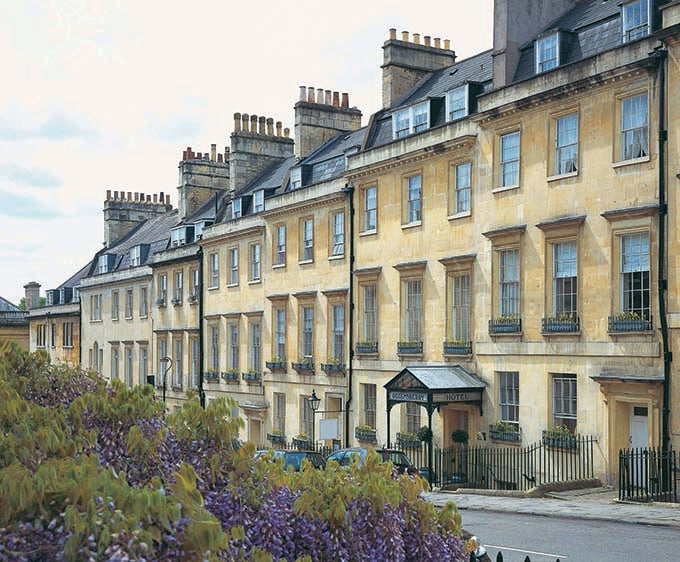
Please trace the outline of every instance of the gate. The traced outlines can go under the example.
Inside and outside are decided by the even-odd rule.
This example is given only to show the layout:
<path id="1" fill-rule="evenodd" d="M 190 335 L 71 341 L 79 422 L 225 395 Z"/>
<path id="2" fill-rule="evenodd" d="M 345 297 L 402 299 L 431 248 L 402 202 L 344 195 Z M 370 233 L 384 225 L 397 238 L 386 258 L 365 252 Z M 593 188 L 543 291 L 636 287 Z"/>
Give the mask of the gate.
<path id="1" fill-rule="evenodd" d="M 624 499 L 640 501 L 649 501 L 678 502 L 678 483 L 680 472 L 677 462 L 677 451 L 670 449 L 664 450 L 660 448 L 640 448 L 622 449 L 619 453 L 619 499 Z"/>

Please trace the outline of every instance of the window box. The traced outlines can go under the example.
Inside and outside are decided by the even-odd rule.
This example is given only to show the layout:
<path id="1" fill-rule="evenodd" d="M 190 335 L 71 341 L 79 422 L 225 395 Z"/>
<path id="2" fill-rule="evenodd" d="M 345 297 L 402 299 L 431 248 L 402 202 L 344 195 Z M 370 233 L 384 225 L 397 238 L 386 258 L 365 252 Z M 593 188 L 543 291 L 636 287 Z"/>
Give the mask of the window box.
<path id="1" fill-rule="evenodd" d="M 640 317 L 641 316 L 636 313 L 629 312 L 609 317 L 609 323 L 608 332 L 624 332 L 647 331 L 651 331 L 653 328 L 652 319 L 651 315 L 648 319 Z"/>
<path id="2" fill-rule="evenodd" d="M 286 437 L 284 434 L 276 433 L 268 433 L 267 436 L 267 440 L 273 443 L 286 443 Z"/>
<path id="3" fill-rule="evenodd" d="M 416 434 L 409 433 L 405 433 L 397 432 L 397 446 L 403 448 L 421 448 L 421 442 L 418 438 Z"/>
<path id="4" fill-rule="evenodd" d="M 494 440 L 510 442 L 521 442 L 521 431 L 518 425 L 506 422 L 497 422 L 494 424 L 489 426 L 489 437 Z"/>
<path id="5" fill-rule="evenodd" d="M 213 371 L 209 371 L 205 373 L 204 374 L 204 380 L 207 382 L 217 382 L 219 381 L 217 373 Z"/>
<path id="6" fill-rule="evenodd" d="M 272 372 L 280 372 L 286 370 L 286 362 L 282 360 L 277 360 L 273 359 L 272 361 L 266 361 L 265 364 L 267 368 Z"/>
<path id="7" fill-rule="evenodd" d="M 355 428 L 355 437 L 358 441 L 372 443 L 377 443 L 376 429 L 368 427 L 360 426 Z"/>
<path id="8" fill-rule="evenodd" d="M 560 316 L 556 317 L 542 318 L 542 331 L 545 333 L 557 333 L 580 332 L 580 318 L 576 316 L 569 316 L 563 317 Z"/>
<path id="9" fill-rule="evenodd" d="M 157 307 L 165 307 L 166 305 L 166 299 L 163 297 L 159 297 L 161 298 L 157 298 L 155 302 Z"/>
<path id="10" fill-rule="evenodd" d="M 517 333 L 521 332 L 521 318 L 513 316 L 501 316 L 489 321 L 489 334 L 508 333 Z"/>
<path id="11" fill-rule="evenodd" d="M 299 450 L 308 450 L 313 449 L 313 445 L 311 439 L 305 434 L 299 434 L 297 437 L 293 437 L 292 441 L 294 446 Z"/>
<path id="12" fill-rule="evenodd" d="M 579 444 L 578 436 L 570 432 L 569 429 L 557 427 L 549 430 L 543 430 L 542 434 L 543 444 L 546 446 L 565 449 L 577 449 Z"/>
<path id="13" fill-rule="evenodd" d="M 468 355 L 472 353 L 472 341 L 445 341 L 443 344 L 443 355 Z"/>
<path id="14" fill-rule="evenodd" d="M 176 306 L 181 304 L 182 303 L 181 299 L 175 298 L 174 297 L 171 301 L 172 304 Z"/>
<path id="15" fill-rule="evenodd" d="M 252 371 L 250 371 L 242 373 L 242 377 L 246 382 L 251 383 L 257 383 L 261 382 L 261 377 L 260 373 Z"/>
<path id="16" fill-rule="evenodd" d="M 345 374 L 345 365 L 342 363 L 335 363 L 321 363 L 321 370 L 328 374 Z"/>
<path id="17" fill-rule="evenodd" d="M 223 380 L 227 382 L 238 382 L 239 378 L 239 374 L 238 371 L 234 370 L 230 370 L 226 371 L 221 374 Z"/>
<path id="18" fill-rule="evenodd" d="M 194 304 L 192 303 L 196 303 L 198 298 L 196 294 L 190 294 L 188 297 L 188 302 Z"/>
<path id="19" fill-rule="evenodd" d="M 292 362 L 292 368 L 299 374 L 314 374 L 314 367 L 313 362 L 311 358 L 300 362 Z"/>
<path id="20" fill-rule="evenodd" d="M 422 355 L 423 351 L 423 341 L 401 341 L 397 343 L 397 353 L 399 354 Z"/>
<path id="21" fill-rule="evenodd" d="M 372 354 L 378 354 L 378 341 L 365 341 L 363 342 L 357 342 L 355 346 L 356 353 L 365 355 Z"/>

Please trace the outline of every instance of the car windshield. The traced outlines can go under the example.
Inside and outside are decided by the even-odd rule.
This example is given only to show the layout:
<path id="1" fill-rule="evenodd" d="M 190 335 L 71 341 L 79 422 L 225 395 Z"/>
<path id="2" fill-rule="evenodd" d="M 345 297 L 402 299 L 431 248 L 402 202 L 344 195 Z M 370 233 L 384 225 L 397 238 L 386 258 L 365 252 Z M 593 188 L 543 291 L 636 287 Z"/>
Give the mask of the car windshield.
<path id="1" fill-rule="evenodd" d="M 299 471 L 302 465 L 303 460 L 306 459 L 316 468 L 322 468 L 324 465 L 323 457 L 317 453 L 295 452 L 286 452 L 284 455 L 284 467 L 292 466 L 294 470 Z"/>
<path id="2" fill-rule="evenodd" d="M 411 463 L 404 453 L 400 451 L 382 451 L 382 457 L 384 462 L 390 461 L 396 466 L 411 466 Z"/>

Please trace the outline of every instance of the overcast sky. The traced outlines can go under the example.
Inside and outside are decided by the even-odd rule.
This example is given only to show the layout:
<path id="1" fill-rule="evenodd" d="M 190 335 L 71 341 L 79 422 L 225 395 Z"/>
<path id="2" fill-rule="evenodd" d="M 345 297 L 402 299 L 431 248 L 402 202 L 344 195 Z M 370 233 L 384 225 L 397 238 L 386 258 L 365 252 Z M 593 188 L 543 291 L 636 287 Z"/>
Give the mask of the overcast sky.
<path id="1" fill-rule="evenodd" d="M 293 110 L 300 84 L 349 93 L 349 103 L 363 111 L 362 125 L 381 105 L 381 48 L 391 27 L 450 40 L 459 60 L 492 47 L 492 0 L 453 0 L 420 4 L 411 0 L 272 1 L 130 2 L 5 0 L 0 21 L 0 223 L 0 295 L 17 304 L 24 292 L 23 285 L 34 279 L 42 285 L 41 293 L 62 283 L 89 260 L 103 244 L 103 205 L 106 189 L 171 194 L 171 203 L 176 206 L 177 166 L 186 145 L 204 153 L 214 142 L 222 152 L 232 131 L 234 111 L 271 117 L 293 130 Z"/>

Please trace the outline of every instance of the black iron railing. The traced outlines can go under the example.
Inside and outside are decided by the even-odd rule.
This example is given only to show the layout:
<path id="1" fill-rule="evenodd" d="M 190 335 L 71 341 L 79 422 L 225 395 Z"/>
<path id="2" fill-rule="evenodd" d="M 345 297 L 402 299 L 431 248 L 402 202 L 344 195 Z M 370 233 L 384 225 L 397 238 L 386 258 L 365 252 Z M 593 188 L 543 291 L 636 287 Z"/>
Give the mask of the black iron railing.
<path id="1" fill-rule="evenodd" d="M 561 333 L 580 332 L 580 318 L 576 316 L 572 316 L 565 318 L 563 318 L 559 317 L 550 317 L 542 319 L 542 333 Z"/>
<path id="2" fill-rule="evenodd" d="M 678 502 L 678 481 L 680 477 L 680 467 L 678 467 L 678 458 L 676 450 L 650 447 L 651 448 L 640 448 L 622 449 L 619 453 L 619 499 L 624 500 Z"/>
<path id="3" fill-rule="evenodd" d="M 652 317 L 636 317 L 636 314 L 625 313 L 619 315 L 609 316 L 608 323 L 608 332 L 626 332 L 647 331 L 651 331 L 653 327 Z"/>
<path id="4" fill-rule="evenodd" d="M 468 355 L 472 353 L 472 341 L 444 341 L 443 344 L 443 355 Z"/>
<path id="5" fill-rule="evenodd" d="M 522 323 L 521 318 L 508 318 L 501 317 L 489 320 L 489 334 L 518 333 L 522 331 Z"/>

